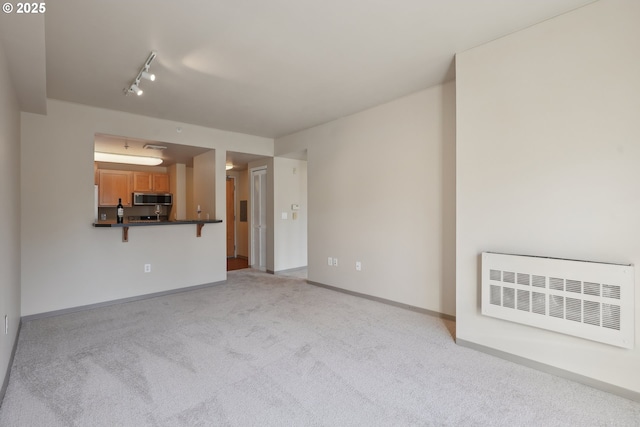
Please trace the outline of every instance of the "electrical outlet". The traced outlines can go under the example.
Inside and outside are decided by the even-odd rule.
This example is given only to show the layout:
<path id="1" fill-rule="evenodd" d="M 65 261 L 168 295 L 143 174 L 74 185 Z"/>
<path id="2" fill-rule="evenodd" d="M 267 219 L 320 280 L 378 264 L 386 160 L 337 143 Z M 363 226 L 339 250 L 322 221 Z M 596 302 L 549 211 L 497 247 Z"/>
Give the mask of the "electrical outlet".
<path id="1" fill-rule="evenodd" d="M 358 271 L 361 271 L 362 269 L 362 265 L 360 261 L 356 261 L 355 265 L 355 269 Z"/>
<path id="2" fill-rule="evenodd" d="M 333 258 L 333 266 L 336 267 L 338 266 L 338 260 L 337 258 Z"/>
<path id="3" fill-rule="evenodd" d="M 333 261 L 332 257 L 328 257 L 328 265 L 331 266 L 333 265 Z"/>
<path id="4" fill-rule="evenodd" d="M 150 273 L 151 271 L 151 264 L 145 264 L 144 267 L 144 272 L 146 273 Z"/>

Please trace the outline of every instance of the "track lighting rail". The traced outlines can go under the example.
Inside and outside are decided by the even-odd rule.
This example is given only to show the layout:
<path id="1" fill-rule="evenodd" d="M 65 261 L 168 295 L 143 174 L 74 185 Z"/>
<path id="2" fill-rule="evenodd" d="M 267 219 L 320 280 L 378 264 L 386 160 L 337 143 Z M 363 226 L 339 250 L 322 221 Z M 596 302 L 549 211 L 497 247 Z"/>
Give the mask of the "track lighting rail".
<path id="1" fill-rule="evenodd" d="M 140 83 L 143 78 L 151 81 L 155 81 L 156 76 L 148 71 L 150 67 L 157 55 L 157 51 L 152 51 L 134 80 L 130 86 L 124 89 L 125 96 L 131 93 L 134 93 L 139 96 L 143 94 L 143 91 L 140 87 Z"/>

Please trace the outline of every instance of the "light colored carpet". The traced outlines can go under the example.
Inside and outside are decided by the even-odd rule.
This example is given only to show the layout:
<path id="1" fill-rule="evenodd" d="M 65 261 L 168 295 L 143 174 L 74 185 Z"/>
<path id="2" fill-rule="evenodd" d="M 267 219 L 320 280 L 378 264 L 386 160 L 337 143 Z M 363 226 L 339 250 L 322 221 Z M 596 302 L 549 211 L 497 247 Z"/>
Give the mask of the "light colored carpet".
<path id="1" fill-rule="evenodd" d="M 23 325 L 9 386 L 0 414 L 0 426 L 457 426 L 639 426 L 640 404 L 455 345 L 451 335 L 452 323 L 430 316 L 306 284 L 302 279 L 271 275 L 253 270 L 230 271 L 227 284 L 178 294 L 27 322 Z"/>
<path id="2" fill-rule="evenodd" d="M 302 267 L 304 268 L 300 268 L 276 273 L 276 275 L 292 277 L 302 279 L 307 279 L 308 275 L 308 271 L 307 267 Z"/>

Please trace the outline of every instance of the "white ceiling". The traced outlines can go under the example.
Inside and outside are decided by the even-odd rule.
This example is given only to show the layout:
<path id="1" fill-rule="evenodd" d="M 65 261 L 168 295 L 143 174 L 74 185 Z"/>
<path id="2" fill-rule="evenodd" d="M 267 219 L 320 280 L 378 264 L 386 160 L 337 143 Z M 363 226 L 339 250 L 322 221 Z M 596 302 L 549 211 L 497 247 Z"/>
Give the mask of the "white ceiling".
<path id="1" fill-rule="evenodd" d="M 21 110 L 39 114 L 46 114 L 46 77 L 44 16 L 36 14 L 22 15 L 15 15 L 0 13 L 0 40 L 4 48 L 7 59 L 9 71 L 13 82 Z"/>
<path id="2" fill-rule="evenodd" d="M 454 54 L 526 27 L 588 3 L 593 0 L 238 0 L 189 0 L 171 1 L 143 0 L 56 0 L 48 3 L 44 21 L 46 53 L 46 96 L 50 98 L 267 137 L 281 136 L 341 117 L 454 78 Z M 158 52 L 151 71 L 157 75 L 156 82 L 143 81 L 144 96 L 123 95 L 152 49 Z M 20 32 L 31 32 L 27 26 L 0 32 L 6 46 L 10 40 L 21 43 Z M 17 61 L 14 47 L 5 49 L 10 63 Z M 30 19 L 13 14 L 1 17 L 5 20 Z M 14 81 L 22 80 L 21 72 L 11 70 Z M 15 83 L 20 92 L 29 90 L 28 85 Z M 32 39 L 31 46 L 38 46 L 41 41 Z M 37 52 L 25 51 L 25 55 L 38 56 Z M 30 99 L 19 92 L 20 99 Z"/>

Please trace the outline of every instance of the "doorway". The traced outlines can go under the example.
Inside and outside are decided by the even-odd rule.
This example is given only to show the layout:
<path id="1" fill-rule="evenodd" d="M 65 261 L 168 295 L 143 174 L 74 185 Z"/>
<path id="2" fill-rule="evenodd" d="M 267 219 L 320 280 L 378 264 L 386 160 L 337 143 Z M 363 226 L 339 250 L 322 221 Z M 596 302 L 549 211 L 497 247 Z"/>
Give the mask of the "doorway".
<path id="1" fill-rule="evenodd" d="M 251 253 L 250 262 L 252 267 L 266 271 L 267 238 L 267 168 L 262 168 L 251 169 Z"/>
<path id="2" fill-rule="evenodd" d="M 246 256 L 243 257 L 238 255 L 238 248 L 237 243 L 238 235 L 236 218 L 237 220 L 236 208 L 237 192 L 236 177 L 229 175 L 226 178 L 226 221 L 227 243 L 227 271 L 249 268 L 248 260 Z"/>

